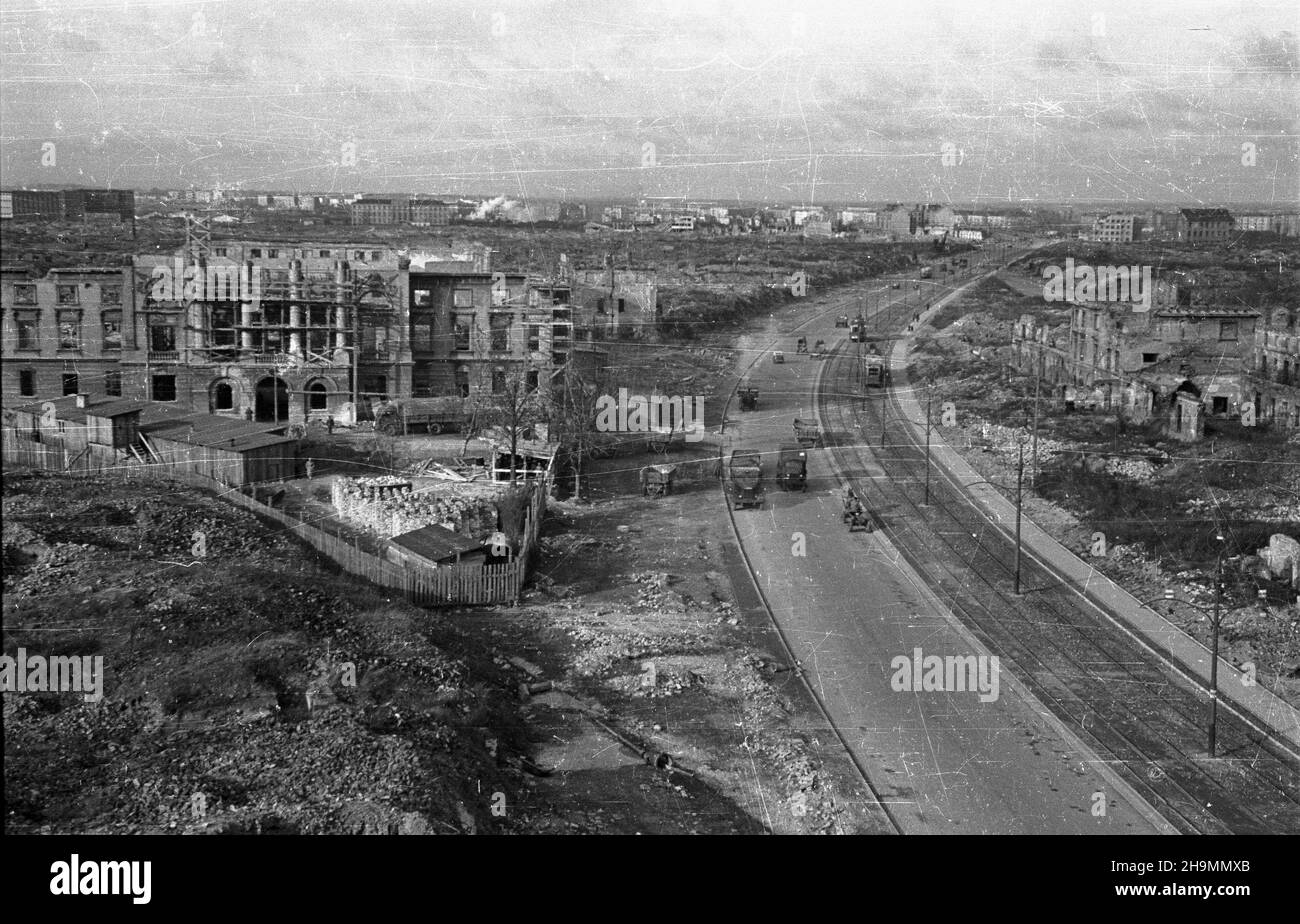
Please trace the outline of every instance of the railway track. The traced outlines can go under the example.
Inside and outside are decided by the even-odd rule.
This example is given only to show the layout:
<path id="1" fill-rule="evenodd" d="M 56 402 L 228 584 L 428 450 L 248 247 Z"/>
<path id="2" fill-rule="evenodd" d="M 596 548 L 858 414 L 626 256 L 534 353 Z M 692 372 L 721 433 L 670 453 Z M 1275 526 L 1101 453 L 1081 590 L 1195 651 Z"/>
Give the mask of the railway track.
<path id="1" fill-rule="evenodd" d="M 1040 701 L 1182 833 L 1300 833 L 1300 760 L 1221 702 L 1219 727 L 1220 759 L 1204 757 L 1206 696 L 1180 669 L 1139 644 L 1113 620 L 1027 556 L 1022 563 L 1022 596 L 1012 591 L 1013 544 L 1001 530 L 991 526 L 963 491 L 938 474 L 930 478 L 930 503 L 924 506 L 925 449 L 899 421 L 903 412 L 889 392 L 863 403 L 851 356 L 844 341 L 837 344 L 817 388 L 816 403 L 825 427 L 827 449 L 841 475 L 863 490 L 880 529 L 962 622 L 1025 683 Z M 878 448 L 882 411 L 895 423 L 883 448 Z M 865 462 L 872 462 L 884 474 L 865 479 Z M 894 387 L 907 387 L 899 375 Z"/>

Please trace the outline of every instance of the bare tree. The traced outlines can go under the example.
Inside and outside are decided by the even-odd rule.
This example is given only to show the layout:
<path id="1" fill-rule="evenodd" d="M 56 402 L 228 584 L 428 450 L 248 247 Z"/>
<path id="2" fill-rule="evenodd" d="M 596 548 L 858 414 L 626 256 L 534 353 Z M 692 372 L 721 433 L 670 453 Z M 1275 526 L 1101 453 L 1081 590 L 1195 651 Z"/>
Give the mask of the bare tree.
<path id="1" fill-rule="evenodd" d="M 559 388 L 553 391 L 551 406 L 552 438 L 557 441 L 573 468 L 573 490 L 575 498 L 580 496 L 584 461 L 595 447 L 598 438 L 594 428 L 598 402 L 602 389 L 601 377 L 598 372 L 587 378 L 569 363 L 555 384 Z"/>
<path id="2" fill-rule="evenodd" d="M 516 365 L 502 372 L 493 372 L 492 392 L 491 397 L 480 402 L 483 406 L 480 412 L 485 423 L 503 430 L 510 448 L 510 480 L 513 484 L 517 478 L 518 449 L 521 439 L 537 425 L 549 421 L 549 403 L 543 395 L 535 380 L 541 371 L 530 365 Z"/>

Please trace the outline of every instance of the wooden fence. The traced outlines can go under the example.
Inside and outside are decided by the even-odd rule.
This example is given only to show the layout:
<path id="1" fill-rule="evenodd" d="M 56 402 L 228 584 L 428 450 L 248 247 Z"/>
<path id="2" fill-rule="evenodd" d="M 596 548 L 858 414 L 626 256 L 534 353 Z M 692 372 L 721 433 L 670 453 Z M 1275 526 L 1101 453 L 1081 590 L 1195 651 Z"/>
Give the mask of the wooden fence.
<path id="1" fill-rule="evenodd" d="M 77 475 L 107 475 L 122 464 L 114 450 L 92 444 L 78 448 L 66 447 L 63 443 L 54 441 L 36 442 L 17 435 L 9 428 L 4 428 L 4 437 L 0 455 L 5 465 L 15 465 Z"/>
<path id="2" fill-rule="evenodd" d="M 229 488 L 203 476 L 164 469 L 157 471 L 140 464 L 66 470 L 68 461 L 62 447 L 6 437 L 3 448 L 3 463 L 79 475 L 106 475 L 180 481 L 202 489 L 215 491 L 220 499 L 278 523 L 347 572 L 385 589 L 400 591 L 412 604 L 433 606 L 517 603 L 526 580 L 546 509 L 546 501 L 553 475 L 549 468 L 543 477 L 532 481 L 532 494 L 526 508 L 520 549 L 512 562 L 489 565 L 455 565 L 433 568 L 402 566 L 359 546 L 358 542 L 305 522 L 235 488 Z"/>

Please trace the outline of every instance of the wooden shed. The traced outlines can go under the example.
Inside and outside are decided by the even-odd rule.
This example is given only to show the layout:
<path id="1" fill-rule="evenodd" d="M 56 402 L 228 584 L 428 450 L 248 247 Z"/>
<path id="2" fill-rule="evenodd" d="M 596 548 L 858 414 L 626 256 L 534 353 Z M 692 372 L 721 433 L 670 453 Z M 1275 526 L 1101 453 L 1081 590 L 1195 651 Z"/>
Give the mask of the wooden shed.
<path id="1" fill-rule="evenodd" d="M 199 415 L 172 417 L 140 425 L 141 440 L 157 462 L 170 466 L 178 471 L 205 476 L 225 485 L 238 486 L 297 478 L 300 459 L 300 440 L 279 433 L 269 432 L 263 426 L 217 415 Z"/>
<path id="2" fill-rule="evenodd" d="M 74 451 L 82 450 L 88 445 L 126 451 L 135 443 L 141 413 L 147 402 L 116 398 L 102 398 L 95 401 L 83 393 L 57 399 L 24 405 L 14 410 L 14 427 L 26 438 L 39 442 L 57 444 Z"/>
<path id="3" fill-rule="evenodd" d="M 487 554 L 481 542 L 461 535 L 440 525 L 433 524 L 396 536 L 390 540 L 387 555 L 390 560 L 398 564 L 432 568 L 457 564 L 480 565 L 486 561 Z"/>

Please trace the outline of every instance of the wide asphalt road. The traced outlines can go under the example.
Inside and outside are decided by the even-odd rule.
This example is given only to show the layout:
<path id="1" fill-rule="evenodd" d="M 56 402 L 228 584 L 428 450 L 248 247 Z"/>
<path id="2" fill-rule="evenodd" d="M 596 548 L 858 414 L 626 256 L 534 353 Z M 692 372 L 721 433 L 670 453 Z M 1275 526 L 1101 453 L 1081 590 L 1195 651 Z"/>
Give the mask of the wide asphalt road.
<path id="1" fill-rule="evenodd" d="M 725 448 L 756 448 L 763 452 L 766 502 L 761 509 L 735 510 L 738 533 L 759 585 L 812 686 L 904 833 L 1159 833 L 1171 827 L 1001 669 L 996 700 L 978 692 L 895 689 L 895 656 L 961 657 L 989 655 L 921 583 L 880 533 L 848 532 L 841 520 L 842 485 L 824 448 L 810 451 L 808 493 L 784 493 L 773 483 L 778 445 L 793 441 L 793 418 L 812 416 L 812 394 L 822 362 L 795 351 L 795 338 L 824 339 L 829 347 L 847 339 L 848 330 L 833 327 L 836 311 L 781 338 L 784 365 L 763 354 L 746 379 L 761 392 L 757 411 L 740 412 L 734 402 L 728 413 Z M 914 305 L 918 292 L 870 284 L 870 305 L 909 293 Z M 785 331 L 827 306 L 810 299 L 807 306 L 784 315 Z M 940 279 L 920 291 L 941 295 Z M 866 463 L 856 477 L 872 477 Z"/>

